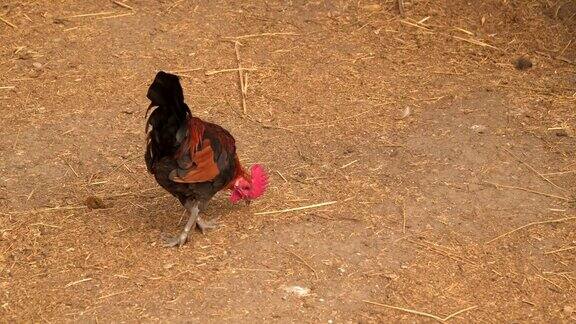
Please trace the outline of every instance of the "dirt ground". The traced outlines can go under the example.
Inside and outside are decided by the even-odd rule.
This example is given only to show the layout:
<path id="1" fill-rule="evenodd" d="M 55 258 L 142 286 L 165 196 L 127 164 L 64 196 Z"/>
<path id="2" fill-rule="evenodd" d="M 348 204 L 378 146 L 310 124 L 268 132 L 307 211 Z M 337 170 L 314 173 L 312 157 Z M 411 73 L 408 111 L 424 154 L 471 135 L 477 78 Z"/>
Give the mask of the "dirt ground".
<path id="1" fill-rule="evenodd" d="M 33 1 L 5 0 L 0 9 L 0 322 L 299 322 L 328 323 L 429 322 L 573 322 L 576 315 L 576 2 L 568 0 L 406 1 L 403 19 L 394 1 L 248 1 L 128 0 L 120 4 L 109 1 Z M 223 192 L 207 210 L 209 217 L 220 217 L 218 228 L 204 235 L 195 232 L 186 246 L 169 249 L 161 247 L 160 235 L 181 231 L 182 207 L 147 174 L 143 159 L 146 89 L 159 69 L 180 73 L 187 100 L 194 114 L 224 126 L 234 134 L 243 164 L 263 163 L 271 174 L 270 192 L 250 206 L 232 206 Z M 209 72 L 237 68 L 233 39 L 240 41 L 241 66 L 249 68 L 245 115 L 242 111 L 238 72 Z M 89 209 L 84 202 L 91 196 L 101 197 L 105 208 Z M 521 71 L 513 66 L 519 56 L 531 60 L 532 67 Z M 280 213 L 258 214 L 300 207 L 310 208 Z"/>

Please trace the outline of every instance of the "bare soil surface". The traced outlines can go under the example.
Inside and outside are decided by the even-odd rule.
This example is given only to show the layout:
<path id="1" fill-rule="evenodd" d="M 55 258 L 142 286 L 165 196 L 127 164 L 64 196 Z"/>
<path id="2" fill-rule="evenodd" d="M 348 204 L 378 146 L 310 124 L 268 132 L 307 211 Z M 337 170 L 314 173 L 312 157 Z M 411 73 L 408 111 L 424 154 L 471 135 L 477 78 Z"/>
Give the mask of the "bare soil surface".
<path id="1" fill-rule="evenodd" d="M 576 1 L 477 1 L 405 1 L 405 18 L 400 15 L 395 1 L 125 1 L 30 1 L 6 0 L 0 4 L 0 322 L 302 322 L 323 323 L 432 322 L 443 319 L 456 322 L 574 322 L 576 314 Z M 180 74 L 188 103 L 197 116 L 224 126 L 235 135 L 243 164 L 263 163 L 272 175 L 269 193 L 251 205 L 231 206 L 225 193 L 216 197 L 206 213 L 219 219 L 219 227 L 205 234 L 195 233 L 183 248 L 162 248 L 159 237 L 180 231 L 183 208 L 148 175 L 143 161 L 146 90 L 158 69 Z M 238 68 L 233 40 L 240 40 L 240 65 L 250 68 L 244 115 L 237 71 L 213 73 L 209 71 Z M 515 69 L 515 61 L 524 56 L 533 66 L 523 70 Z M 260 213 L 300 207 L 310 208 L 278 213 Z"/>

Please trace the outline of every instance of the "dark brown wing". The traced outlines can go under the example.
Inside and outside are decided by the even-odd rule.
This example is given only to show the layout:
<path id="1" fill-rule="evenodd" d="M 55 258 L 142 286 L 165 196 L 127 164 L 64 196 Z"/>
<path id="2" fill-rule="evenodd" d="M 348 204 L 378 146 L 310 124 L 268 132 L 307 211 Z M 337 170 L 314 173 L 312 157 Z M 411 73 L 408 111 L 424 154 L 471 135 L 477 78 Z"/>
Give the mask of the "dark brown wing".
<path id="1" fill-rule="evenodd" d="M 173 171 L 170 175 L 170 179 L 175 182 L 182 183 L 221 182 L 225 184 L 229 182 L 234 173 L 236 165 L 235 160 L 236 155 L 234 138 L 225 130 L 221 127 L 217 125 L 204 122 L 197 118 L 192 117 L 188 123 L 187 138 L 183 143 L 178 152 L 176 157 L 179 168 Z"/>

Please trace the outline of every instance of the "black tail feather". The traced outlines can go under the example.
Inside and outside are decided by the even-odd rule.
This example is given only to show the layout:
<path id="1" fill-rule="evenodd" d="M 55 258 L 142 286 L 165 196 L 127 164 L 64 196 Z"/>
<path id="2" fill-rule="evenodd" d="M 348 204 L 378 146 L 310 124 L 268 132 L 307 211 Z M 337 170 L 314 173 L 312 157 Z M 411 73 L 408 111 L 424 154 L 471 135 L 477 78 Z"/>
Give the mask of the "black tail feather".
<path id="1" fill-rule="evenodd" d="M 184 102 L 184 97 L 182 88 L 178 76 L 161 71 L 159 71 L 148 91 L 147 96 L 151 101 L 151 106 L 155 106 L 167 108 L 171 110 L 180 118 L 185 116 L 191 112 Z"/>
<path id="2" fill-rule="evenodd" d="M 146 124 L 147 142 L 147 148 L 145 157 L 148 169 L 152 173 L 152 165 L 164 156 L 173 156 L 179 146 L 182 139 L 177 136 L 178 131 L 185 126 L 191 113 L 184 101 L 183 91 L 178 76 L 161 71 L 156 76 L 148 91 L 147 96 L 151 101 L 146 114 L 152 109 Z"/>

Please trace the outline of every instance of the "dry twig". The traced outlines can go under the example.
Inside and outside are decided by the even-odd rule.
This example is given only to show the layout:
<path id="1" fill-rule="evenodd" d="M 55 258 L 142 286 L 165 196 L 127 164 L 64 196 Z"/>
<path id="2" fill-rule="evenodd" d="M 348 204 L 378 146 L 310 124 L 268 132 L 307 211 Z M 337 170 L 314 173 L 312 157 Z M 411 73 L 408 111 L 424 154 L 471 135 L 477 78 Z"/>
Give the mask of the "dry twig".
<path id="1" fill-rule="evenodd" d="M 109 19 L 118 18 L 120 17 L 131 16 L 135 14 L 132 12 L 128 13 L 127 13 L 115 15 L 102 17 L 96 18 L 100 20 Z"/>
<path id="2" fill-rule="evenodd" d="M 17 29 L 17 26 L 8 21 L 1 17 L 0 16 L 0 21 L 4 22 L 6 24 L 11 27 L 15 29 Z"/>
<path id="3" fill-rule="evenodd" d="M 134 10 L 134 8 L 129 5 L 126 4 L 122 2 L 115 0 L 112 1 L 112 2 L 117 5 L 124 8 L 131 10 Z"/>
<path id="4" fill-rule="evenodd" d="M 474 309 L 478 307 L 477 305 L 466 308 L 458 311 L 445 317 L 441 317 L 428 313 L 410 309 L 406 308 L 389 305 L 371 301 L 363 300 L 363 302 L 370 304 L 379 306 L 398 310 L 416 315 L 422 316 L 426 317 L 431 318 L 440 322 L 445 322 L 453 318 L 458 315 L 463 313 Z"/>
<path id="5" fill-rule="evenodd" d="M 294 256 L 295 257 L 303 264 L 312 271 L 316 278 L 317 279 L 319 278 L 317 273 L 315 269 L 305 260 L 297 254 L 284 247 L 282 247 L 286 252 Z"/>
<path id="6" fill-rule="evenodd" d="M 78 209 L 82 209 L 87 208 L 86 206 L 82 205 L 78 206 L 60 206 L 44 208 L 30 210 L 24 211 L 17 211 L 9 212 L 9 214 L 14 214 L 12 215 L 19 214 L 32 214 L 44 212 L 55 211 L 63 210 Z"/>
<path id="7" fill-rule="evenodd" d="M 549 224 L 554 223 L 558 223 L 576 219 L 576 215 L 571 217 L 567 217 L 559 219 L 543 221 L 533 222 L 524 225 L 507 232 L 500 235 L 492 239 L 485 243 L 485 244 L 489 244 L 503 237 L 525 228 L 537 225 Z"/>
<path id="8" fill-rule="evenodd" d="M 171 70 L 167 72 L 174 74 L 190 72 L 201 70 L 203 69 L 201 68 L 184 68 L 186 69 Z"/>
<path id="9" fill-rule="evenodd" d="M 404 2 L 403 0 L 397 0 L 398 7 L 399 13 L 402 17 L 405 17 L 405 13 Z"/>
<path id="10" fill-rule="evenodd" d="M 405 20 L 400 20 L 400 22 L 408 25 L 422 29 L 426 31 L 431 32 L 431 29 L 426 26 L 422 25 L 418 24 L 420 23 L 415 23 Z"/>
<path id="11" fill-rule="evenodd" d="M 562 287 L 557 284 L 551 280 L 544 277 L 538 274 L 535 275 L 535 276 L 549 283 L 554 286 L 559 290 L 562 290 Z"/>
<path id="12" fill-rule="evenodd" d="M 208 76 L 220 73 L 231 72 L 235 72 L 240 70 L 245 71 L 255 71 L 258 69 L 254 67 L 252 68 L 234 68 L 228 69 L 214 70 L 210 70 L 205 72 L 205 75 Z"/>
<path id="13" fill-rule="evenodd" d="M 292 32 L 277 32 L 273 33 L 269 33 L 251 34 L 238 36 L 232 37 L 223 37 L 226 39 L 232 39 L 237 40 L 242 39 L 259 37 L 274 36 L 284 36 L 282 35 L 291 36 L 298 36 L 299 34 Z"/>
<path id="14" fill-rule="evenodd" d="M 576 249 L 576 246 L 570 246 L 568 247 L 559 249 L 550 251 L 544 253 L 545 255 L 549 254 L 553 254 L 555 253 L 567 251 L 571 250 Z"/>
<path id="15" fill-rule="evenodd" d="M 258 212 L 253 215 L 264 215 L 273 214 L 284 213 L 294 211 L 304 210 L 307 209 L 320 207 L 330 205 L 337 203 L 337 201 L 329 201 L 331 202 L 327 202 L 316 204 L 305 206 L 280 210 L 262 212 Z"/>
<path id="16" fill-rule="evenodd" d="M 541 178 L 553 186 L 563 191 L 567 190 L 561 187 L 560 187 L 554 183 L 546 177 L 541 173 L 539 172 L 529 164 L 521 159 L 510 151 L 508 149 L 504 148 L 505 153 L 506 152 L 522 164 L 524 165 L 533 172 Z"/>
<path id="17" fill-rule="evenodd" d="M 476 266 L 476 263 L 464 257 L 457 255 L 454 253 L 450 251 L 446 251 L 441 249 L 439 245 L 430 242 L 426 242 L 429 244 L 425 244 L 409 239 L 407 239 L 407 241 L 420 246 L 428 249 L 433 252 L 443 255 L 455 261 L 463 263 L 467 263 L 471 265 Z"/>
<path id="18" fill-rule="evenodd" d="M 567 171 L 563 171 L 547 173 L 546 173 L 541 174 L 545 176 L 554 175 L 562 175 L 572 173 L 576 173 L 576 170 L 569 170 Z"/>
<path id="19" fill-rule="evenodd" d="M 340 167 L 340 169 L 343 169 L 354 164 L 358 162 L 360 160 L 354 160 Z"/>
<path id="20" fill-rule="evenodd" d="M 133 290 L 124 290 L 126 291 L 121 291 L 113 293 L 112 293 L 98 297 L 99 300 L 104 299 L 118 295 L 130 292 Z"/>
<path id="21" fill-rule="evenodd" d="M 497 47 L 484 42 L 478 40 L 472 39 L 463 38 L 458 36 L 450 35 L 452 37 L 458 40 L 459 40 L 483 47 L 488 47 L 494 49 L 501 50 L 501 49 Z"/>
<path id="22" fill-rule="evenodd" d="M 278 170 L 274 171 L 287 183 L 288 183 L 288 180 L 282 175 L 283 174 L 278 171 Z"/>
<path id="23" fill-rule="evenodd" d="M 402 233 L 405 234 L 406 232 L 406 215 L 405 204 L 403 204 L 402 209 Z"/>
<path id="24" fill-rule="evenodd" d="M 28 226 L 42 226 L 54 228 L 60 229 L 63 227 L 59 226 L 50 224 L 42 223 L 33 223 Z"/>
<path id="25" fill-rule="evenodd" d="M 494 183 L 493 182 L 483 181 L 483 183 L 491 185 L 497 188 L 503 188 L 519 190 L 528 192 L 552 198 L 554 198 L 570 202 L 574 200 L 565 197 L 547 193 L 542 192 L 527 188 L 515 186 L 511 186 Z"/>
<path id="26" fill-rule="evenodd" d="M 65 288 L 76 285 L 80 283 L 81 283 L 93 280 L 93 278 L 83 278 L 85 279 L 81 279 L 77 281 L 71 282 L 65 285 L 64 288 Z"/>
<path id="27" fill-rule="evenodd" d="M 235 48 L 235 52 L 238 66 L 238 72 L 240 83 L 241 94 L 242 104 L 243 113 L 247 115 L 246 98 L 246 92 L 247 94 L 246 85 L 246 81 L 247 81 L 244 76 L 241 64 L 241 60 L 240 56 L 239 47 L 241 44 L 237 41 L 235 41 L 234 44 Z"/>
<path id="28" fill-rule="evenodd" d="M 66 17 L 69 18 L 81 18 L 86 17 L 101 16 L 106 15 L 113 14 L 116 12 L 114 11 L 107 11 L 105 12 L 90 13 L 84 14 L 79 14 Z"/>

